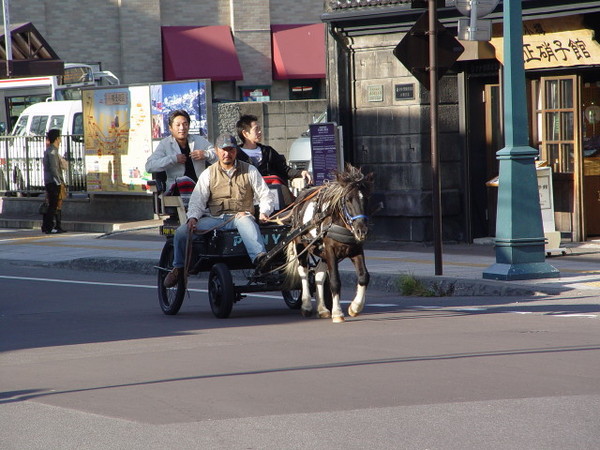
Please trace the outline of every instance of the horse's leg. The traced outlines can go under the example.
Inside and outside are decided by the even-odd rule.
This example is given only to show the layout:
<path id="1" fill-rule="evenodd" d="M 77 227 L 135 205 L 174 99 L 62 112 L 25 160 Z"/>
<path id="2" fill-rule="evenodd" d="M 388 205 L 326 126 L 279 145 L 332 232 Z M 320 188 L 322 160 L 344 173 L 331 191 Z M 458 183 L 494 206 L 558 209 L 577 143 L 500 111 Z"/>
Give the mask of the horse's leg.
<path id="1" fill-rule="evenodd" d="M 315 270 L 316 298 L 318 318 L 331 318 L 331 312 L 327 308 L 324 301 L 325 297 L 324 286 L 324 282 L 326 278 L 327 272 L 327 265 L 322 261 L 320 261 L 317 266 Z"/>
<path id="2" fill-rule="evenodd" d="M 301 279 L 302 291 L 302 303 L 301 312 L 304 317 L 310 317 L 312 314 L 312 305 L 309 281 L 308 259 L 306 254 L 298 258 L 298 273 Z M 297 253 L 300 253 L 301 249 L 297 246 Z"/>
<path id="3" fill-rule="evenodd" d="M 340 302 L 341 282 L 338 267 L 338 261 L 336 256 L 334 250 L 326 247 L 327 259 L 327 263 L 330 280 L 330 284 L 332 295 L 332 308 L 331 312 L 333 323 L 340 323 L 345 321 Z"/>
<path id="4" fill-rule="evenodd" d="M 348 314 L 353 317 L 355 317 L 363 310 L 365 303 L 366 290 L 370 280 L 370 276 L 365 263 L 364 253 L 362 251 L 360 254 L 353 257 L 351 259 L 355 267 L 357 278 L 357 288 L 355 297 L 348 308 Z"/>

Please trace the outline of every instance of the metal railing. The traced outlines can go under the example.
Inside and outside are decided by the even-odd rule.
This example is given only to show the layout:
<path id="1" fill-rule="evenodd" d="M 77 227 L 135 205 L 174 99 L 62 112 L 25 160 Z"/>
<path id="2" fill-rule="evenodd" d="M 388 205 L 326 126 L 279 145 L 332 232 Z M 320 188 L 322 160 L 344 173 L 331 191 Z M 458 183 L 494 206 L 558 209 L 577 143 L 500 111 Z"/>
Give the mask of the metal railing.
<path id="1" fill-rule="evenodd" d="M 44 136 L 2 136 L 0 140 L 0 194 L 9 194 L 32 195 L 44 192 L 43 157 L 46 145 Z M 68 168 L 64 171 L 65 179 L 69 192 L 87 191 L 84 143 L 82 135 L 63 135 L 59 152 L 68 162 Z"/>

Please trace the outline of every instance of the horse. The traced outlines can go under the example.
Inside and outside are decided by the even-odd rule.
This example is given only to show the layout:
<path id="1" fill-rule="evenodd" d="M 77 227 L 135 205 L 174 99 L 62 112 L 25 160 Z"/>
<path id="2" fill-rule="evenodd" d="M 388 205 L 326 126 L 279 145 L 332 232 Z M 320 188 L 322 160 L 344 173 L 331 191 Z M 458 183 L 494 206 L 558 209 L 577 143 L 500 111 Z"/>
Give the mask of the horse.
<path id="1" fill-rule="evenodd" d="M 304 190 L 300 193 L 290 214 L 291 231 L 304 226 L 307 230 L 288 244 L 286 255 L 287 259 L 286 274 L 288 281 L 300 279 L 302 288 L 302 315 L 308 317 L 312 315 L 312 307 L 309 274 L 309 254 L 321 261 L 315 267 L 315 274 L 317 314 L 319 318 L 331 318 L 334 323 L 345 322 L 344 314 L 340 305 L 341 284 L 338 265 L 341 260 L 350 257 L 357 275 L 357 285 L 356 294 L 348 309 L 348 314 L 354 318 L 364 309 L 366 289 L 369 283 L 369 275 L 365 262 L 363 247 L 368 231 L 367 207 L 373 184 L 373 174 L 364 175 L 360 169 L 347 164 L 344 171 L 336 173 L 335 180 L 325 183 L 321 186 Z M 331 292 L 331 312 L 327 307 L 326 303 L 327 275 Z"/>

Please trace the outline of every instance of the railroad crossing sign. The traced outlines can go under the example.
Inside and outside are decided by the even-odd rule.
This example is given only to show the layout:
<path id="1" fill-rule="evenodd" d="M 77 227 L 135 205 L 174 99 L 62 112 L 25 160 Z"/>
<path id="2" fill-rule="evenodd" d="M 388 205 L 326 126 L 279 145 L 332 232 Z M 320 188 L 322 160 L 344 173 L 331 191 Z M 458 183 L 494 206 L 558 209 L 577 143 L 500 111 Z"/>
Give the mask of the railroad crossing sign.
<path id="1" fill-rule="evenodd" d="M 430 91 L 429 66 L 430 68 L 429 53 L 429 40 L 428 33 L 429 29 L 428 14 L 423 13 L 406 35 L 402 39 L 393 51 L 394 56 L 410 71 L 415 78 Z M 438 58 L 438 78 L 442 77 L 464 51 L 462 44 L 438 21 L 436 23 L 437 32 Z"/>

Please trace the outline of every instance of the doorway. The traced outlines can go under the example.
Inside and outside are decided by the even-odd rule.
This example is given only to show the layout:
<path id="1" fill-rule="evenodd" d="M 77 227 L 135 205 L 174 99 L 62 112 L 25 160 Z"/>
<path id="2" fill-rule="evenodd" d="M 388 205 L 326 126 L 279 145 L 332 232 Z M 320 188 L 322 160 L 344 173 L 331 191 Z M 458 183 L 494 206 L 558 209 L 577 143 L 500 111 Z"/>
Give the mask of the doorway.
<path id="1" fill-rule="evenodd" d="M 583 80 L 581 90 L 581 106 L 582 118 L 581 129 L 583 164 L 583 196 L 585 219 L 584 223 L 586 238 L 600 236 L 600 82 Z"/>
<path id="2" fill-rule="evenodd" d="M 537 86 L 535 100 L 535 129 L 534 138 L 540 151 L 540 160 L 545 161 L 551 166 L 553 175 L 553 185 L 554 213 L 556 228 L 564 235 L 570 235 L 573 241 L 581 241 L 584 237 L 584 225 L 581 219 L 583 204 L 580 199 L 582 190 L 580 146 L 578 104 L 579 106 L 579 78 L 576 74 L 571 76 L 542 77 L 539 82 L 534 82 Z"/>

